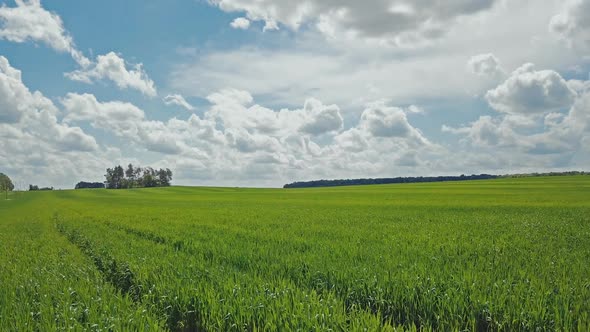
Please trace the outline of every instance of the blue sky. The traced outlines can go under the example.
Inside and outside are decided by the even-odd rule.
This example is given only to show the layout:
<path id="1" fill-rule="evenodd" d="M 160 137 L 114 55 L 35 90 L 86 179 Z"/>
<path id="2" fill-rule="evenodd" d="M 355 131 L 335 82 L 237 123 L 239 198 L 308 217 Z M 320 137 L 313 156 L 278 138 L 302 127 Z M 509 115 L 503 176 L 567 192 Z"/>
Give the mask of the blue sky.
<path id="1" fill-rule="evenodd" d="M 76 1 L 0 0 L 0 170 L 25 186 L 29 183 L 67 188 L 79 181 L 101 181 L 105 168 L 126 163 L 173 169 L 175 185 L 279 186 L 287 182 L 323 178 L 380 177 L 474 173 L 505 173 L 572 169 L 585 169 L 589 161 L 590 131 L 590 1 L 525 1 L 487 0 L 475 2 L 426 0 L 419 3 L 403 0 L 354 2 L 309 0 L 305 2 L 229 0 L 117 1 L 86 2 Z"/>

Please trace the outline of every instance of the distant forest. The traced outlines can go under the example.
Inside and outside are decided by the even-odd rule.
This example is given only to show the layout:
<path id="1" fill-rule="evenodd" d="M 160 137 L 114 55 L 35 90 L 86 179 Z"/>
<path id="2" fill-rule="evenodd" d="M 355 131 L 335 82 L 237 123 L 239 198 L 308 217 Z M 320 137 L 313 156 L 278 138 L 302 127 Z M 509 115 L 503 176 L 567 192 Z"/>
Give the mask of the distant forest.
<path id="1" fill-rule="evenodd" d="M 317 187 L 347 186 L 360 185 L 388 184 L 405 183 L 435 182 L 450 181 L 477 180 L 498 178 L 497 175 L 482 174 L 478 175 L 445 176 L 427 177 L 406 177 L 384 178 L 349 179 L 327 180 L 320 180 L 301 182 L 296 182 L 284 185 L 283 188 L 294 188 Z"/>
<path id="2" fill-rule="evenodd" d="M 327 180 L 321 180 L 298 182 L 294 182 L 283 186 L 283 188 L 298 188 L 321 187 L 349 186 L 360 185 L 388 184 L 411 183 L 437 182 L 452 181 L 481 180 L 508 177 L 525 177 L 548 176 L 577 175 L 590 175 L 590 173 L 581 171 L 569 171 L 567 172 L 531 173 L 521 174 L 499 175 L 482 174 L 476 175 L 447 176 L 425 177 L 409 177 L 381 178 L 349 179 Z"/>

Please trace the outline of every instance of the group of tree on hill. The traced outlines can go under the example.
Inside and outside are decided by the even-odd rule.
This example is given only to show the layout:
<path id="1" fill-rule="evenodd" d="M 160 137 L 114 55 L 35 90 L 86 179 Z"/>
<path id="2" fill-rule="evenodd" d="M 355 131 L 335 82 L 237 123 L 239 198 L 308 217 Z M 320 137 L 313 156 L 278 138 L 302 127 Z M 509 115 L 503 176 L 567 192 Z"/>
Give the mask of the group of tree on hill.
<path id="1" fill-rule="evenodd" d="M 30 184 L 29 187 L 29 191 L 47 191 L 54 190 L 54 188 L 52 187 L 41 187 L 41 189 L 38 185 L 34 185 Z"/>
<path id="2" fill-rule="evenodd" d="M 140 168 L 142 167 L 135 167 L 130 163 L 126 169 L 119 165 L 113 168 L 107 168 L 105 176 L 106 180 L 105 185 L 107 189 L 120 189 L 146 187 L 159 187 L 170 186 L 172 179 L 172 172 L 169 168 L 156 170 L 150 167 Z"/>
<path id="3" fill-rule="evenodd" d="M 82 181 L 78 183 L 77 183 L 75 187 L 75 189 L 103 189 L 105 188 L 105 184 L 101 182 L 86 182 Z"/>

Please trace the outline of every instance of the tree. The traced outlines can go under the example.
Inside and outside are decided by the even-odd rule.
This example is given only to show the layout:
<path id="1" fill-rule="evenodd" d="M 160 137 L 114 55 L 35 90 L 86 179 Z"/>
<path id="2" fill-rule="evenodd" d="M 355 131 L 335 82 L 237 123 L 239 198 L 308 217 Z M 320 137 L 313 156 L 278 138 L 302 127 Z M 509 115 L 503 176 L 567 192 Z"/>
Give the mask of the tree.
<path id="1" fill-rule="evenodd" d="M 144 187 L 157 187 L 158 185 L 158 178 L 156 177 L 156 173 L 154 169 L 150 167 L 146 167 L 143 172 L 143 178 L 142 182 Z"/>
<path id="2" fill-rule="evenodd" d="M 125 180 L 124 173 L 124 168 L 119 165 L 114 168 L 114 178 L 116 187 L 114 188 L 119 189 L 124 188 L 124 178 Z"/>
<path id="3" fill-rule="evenodd" d="M 170 183 L 172 179 L 172 173 L 170 169 L 166 168 L 167 169 L 162 169 L 158 170 L 157 175 L 158 173 L 159 186 L 170 186 Z"/>
<path id="4" fill-rule="evenodd" d="M 8 192 L 13 190 L 14 188 L 14 184 L 13 184 L 11 179 L 6 175 L 2 173 L 0 173 L 0 191 L 4 191 L 5 193 L 5 199 L 8 199 Z"/>
<path id="5" fill-rule="evenodd" d="M 112 169 L 108 168 L 107 168 L 105 176 L 106 180 L 106 187 L 110 189 L 120 189 L 125 187 L 126 183 L 124 175 L 125 175 L 123 168 L 119 165 Z"/>
<path id="6" fill-rule="evenodd" d="M 111 168 L 107 168 L 106 170 L 105 179 L 105 184 L 106 188 L 112 189 L 116 188 L 114 186 L 113 174 L 113 170 Z"/>
<path id="7" fill-rule="evenodd" d="M 136 167 L 133 171 L 133 177 L 135 180 L 135 184 L 139 187 L 143 187 L 143 183 L 140 181 L 144 180 L 140 177 L 143 172 L 143 168 L 142 170 L 141 167 Z"/>
<path id="8" fill-rule="evenodd" d="M 132 164 L 130 163 L 128 166 L 128 167 L 125 172 L 125 175 L 127 179 L 129 188 L 133 188 L 136 184 L 135 171 Z"/>

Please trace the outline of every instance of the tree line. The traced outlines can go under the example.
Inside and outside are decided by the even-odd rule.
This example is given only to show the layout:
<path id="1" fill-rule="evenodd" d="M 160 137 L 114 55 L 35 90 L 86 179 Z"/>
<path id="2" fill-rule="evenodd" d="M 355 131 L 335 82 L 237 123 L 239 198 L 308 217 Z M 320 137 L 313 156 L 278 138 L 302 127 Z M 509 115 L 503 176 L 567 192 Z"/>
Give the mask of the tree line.
<path id="1" fill-rule="evenodd" d="M 434 182 L 453 181 L 478 180 L 501 178 L 537 177 L 544 176 L 561 176 L 584 175 L 590 175 L 590 172 L 578 171 L 565 171 L 563 172 L 530 173 L 516 174 L 494 175 L 488 174 L 452 176 L 420 177 L 410 177 L 380 178 L 345 179 L 333 180 L 322 180 L 295 182 L 289 184 L 285 184 L 282 188 L 295 188 L 318 187 L 348 186 L 359 185 L 385 184 L 408 183 Z"/>
<path id="2" fill-rule="evenodd" d="M 448 176 L 424 177 L 407 177 L 385 178 L 373 178 L 351 179 L 325 180 L 320 180 L 300 182 L 294 182 L 283 186 L 283 188 L 295 188 L 318 187 L 348 186 L 359 185 L 389 184 L 406 183 L 440 182 L 445 181 L 483 180 L 484 179 L 494 179 L 499 177 L 498 175 L 482 174 L 477 175 Z"/>
<path id="3" fill-rule="evenodd" d="M 157 187 L 170 186 L 172 179 L 172 172 L 169 168 L 156 170 L 150 167 L 140 168 L 142 167 L 135 167 L 131 164 L 129 164 L 126 169 L 119 165 L 113 168 L 107 168 L 105 176 L 105 185 L 107 189 L 121 189 L 147 187 Z"/>
<path id="4" fill-rule="evenodd" d="M 502 176 L 505 177 L 512 178 L 531 177 L 535 177 L 556 176 L 563 176 L 584 175 L 590 175 L 590 172 L 580 171 L 564 171 L 562 172 L 550 172 L 539 173 L 537 172 L 531 173 L 511 174 Z"/>

